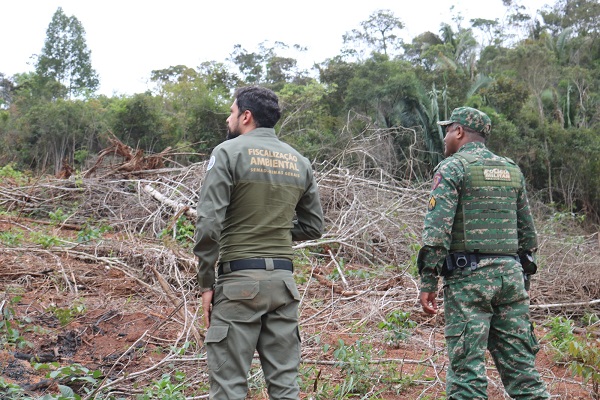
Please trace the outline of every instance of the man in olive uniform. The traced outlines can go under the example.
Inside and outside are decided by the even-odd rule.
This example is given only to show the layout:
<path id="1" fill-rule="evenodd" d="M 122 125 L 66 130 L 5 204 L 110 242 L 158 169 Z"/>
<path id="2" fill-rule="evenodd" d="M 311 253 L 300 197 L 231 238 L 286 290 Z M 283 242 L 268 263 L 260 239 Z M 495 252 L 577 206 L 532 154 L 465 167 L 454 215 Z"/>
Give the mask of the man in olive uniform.
<path id="1" fill-rule="evenodd" d="M 194 253 L 199 257 L 197 276 L 201 292 L 205 325 L 208 329 L 205 341 L 210 380 L 210 399 L 245 399 L 247 392 L 247 375 L 256 348 L 258 352 L 271 399 L 299 399 L 298 370 L 300 358 L 300 338 L 298 328 L 298 309 L 300 296 L 293 277 L 293 256 L 292 241 L 316 239 L 322 235 L 323 215 L 317 188 L 310 162 L 290 146 L 278 140 L 273 128 L 281 116 L 275 92 L 259 87 L 244 87 L 236 90 L 230 115 L 227 119 L 229 139 L 215 148 L 211 155 L 206 174 L 199 196 Z M 215 264 L 218 258 L 218 279 L 215 278 Z"/>
<path id="2" fill-rule="evenodd" d="M 474 108 L 460 107 L 453 111 L 449 120 L 437 122 L 445 128 L 445 154 L 447 158 L 436 167 L 422 236 L 423 242 L 417 261 L 421 278 L 420 301 L 425 313 L 436 314 L 437 307 L 438 276 L 443 276 L 445 334 L 450 363 L 446 378 L 447 399 L 487 399 L 487 380 L 485 366 L 485 350 L 489 349 L 508 395 L 516 399 L 549 399 L 544 383 L 535 367 L 535 355 L 539 349 L 530 321 L 529 298 L 524 282 L 530 277 L 524 273 L 518 254 L 532 256 L 537 246 L 536 234 L 526 194 L 524 178 L 519 168 L 512 160 L 495 155 L 486 148 L 485 140 L 491 129 L 491 121 L 486 114 Z"/>

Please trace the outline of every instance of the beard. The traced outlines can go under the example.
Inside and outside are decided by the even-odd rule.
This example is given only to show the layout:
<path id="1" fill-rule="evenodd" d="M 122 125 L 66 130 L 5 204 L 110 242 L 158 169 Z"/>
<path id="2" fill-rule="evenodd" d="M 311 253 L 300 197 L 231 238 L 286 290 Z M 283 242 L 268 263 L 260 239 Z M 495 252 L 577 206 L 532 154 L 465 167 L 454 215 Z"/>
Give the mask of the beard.
<path id="1" fill-rule="evenodd" d="M 228 128 L 230 127 L 227 127 L 227 134 L 225 140 L 229 140 L 237 138 L 241 133 L 238 131 L 233 131 Z"/>

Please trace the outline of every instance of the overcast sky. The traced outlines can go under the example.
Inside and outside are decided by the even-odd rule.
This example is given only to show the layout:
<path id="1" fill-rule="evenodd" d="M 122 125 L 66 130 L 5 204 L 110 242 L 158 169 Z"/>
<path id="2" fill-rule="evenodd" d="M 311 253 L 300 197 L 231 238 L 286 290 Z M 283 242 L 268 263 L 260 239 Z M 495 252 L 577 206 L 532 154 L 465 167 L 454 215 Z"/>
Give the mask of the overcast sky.
<path id="1" fill-rule="evenodd" d="M 403 39 L 408 40 L 427 30 L 437 33 L 442 22 L 452 23 L 450 7 L 455 4 L 454 13 L 460 12 L 466 21 L 472 18 L 502 19 L 506 12 L 501 0 L 424 0 L 412 2 L 395 0 L 309 0 L 288 2 L 271 0 L 240 1 L 236 0 L 172 0 L 163 2 L 123 0 L 2 0 L 0 30 L 0 72 L 10 76 L 16 73 L 33 71 L 32 55 L 41 53 L 46 35 L 46 30 L 57 8 L 61 7 L 67 16 L 75 16 L 82 24 L 86 32 L 87 44 L 92 53 L 92 64 L 100 78 L 100 93 L 108 95 L 131 94 L 145 91 L 149 86 L 147 81 L 151 71 L 181 64 L 194 68 L 204 61 L 225 61 L 237 43 L 250 52 L 258 50 L 258 44 L 265 41 L 271 44 L 277 41 L 290 45 L 298 44 L 308 48 L 300 60 L 303 68 L 309 69 L 312 64 L 339 54 L 342 44 L 342 35 L 356 28 L 377 10 L 389 10 L 405 24 Z M 532 16 L 550 0 L 520 0 Z"/>

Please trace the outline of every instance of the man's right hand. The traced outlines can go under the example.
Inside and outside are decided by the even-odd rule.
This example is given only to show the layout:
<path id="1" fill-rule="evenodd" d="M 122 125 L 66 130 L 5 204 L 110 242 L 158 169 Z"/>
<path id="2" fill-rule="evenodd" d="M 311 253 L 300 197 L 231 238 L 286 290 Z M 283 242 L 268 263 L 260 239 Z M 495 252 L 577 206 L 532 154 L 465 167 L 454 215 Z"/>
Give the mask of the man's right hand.
<path id="1" fill-rule="evenodd" d="M 437 292 L 421 292 L 419 296 L 420 303 L 422 306 L 424 312 L 430 314 L 436 314 L 438 309 L 436 299 Z"/>
<path id="2" fill-rule="evenodd" d="M 208 329 L 210 325 L 210 320 L 212 309 L 212 300 L 214 292 L 213 290 L 211 290 L 201 293 L 202 299 L 203 319 L 206 329 Z"/>

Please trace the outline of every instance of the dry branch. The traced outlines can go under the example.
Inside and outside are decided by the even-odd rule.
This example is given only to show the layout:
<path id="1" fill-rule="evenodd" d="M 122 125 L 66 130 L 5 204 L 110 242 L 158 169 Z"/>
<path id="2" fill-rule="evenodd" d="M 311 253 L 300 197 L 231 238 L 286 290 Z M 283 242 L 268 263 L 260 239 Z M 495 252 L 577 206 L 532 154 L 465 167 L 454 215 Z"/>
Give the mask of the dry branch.
<path id="1" fill-rule="evenodd" d="M 159 282 L 165 293 L 169 299 L 178 310 L 178 312 L 184 321 L 189 321 L 190 327 L 191 332 L 195 339 L 197 344 L 201 346 L 204 341 L 204 339 L 198 331 L 194 325 L 193 321 L 195 321 L 193 317 L 194 313 L 190 313 L 184 306 L 182 310 L 182 308 L 178 305 L 183 302 L 177 298 L 171 289 L 170 285 L 168 283 L 156 269 L 154 266 L 151 266 L 152 271 Z"/>
<path id="2" fill-rule="evenodd" d="M 314 165 L 326 220 L 326 233 L 322 239 L 294 244 L 301 292 L 300 322 L 303 338 L 302 359 L 333 370 L 332 355 L 323 352 L 323 341 L 335 346 L 337 338 L 343 338 L 349 344 L 358 339 L 386 350 L 385 332 L 378 327 L 390 312 L 399 309 L 410 313 L 412 319 L 419 323 L 418 329 L 403 346 L 421 351 L 405 358 L 374 359 L 378 362 L 427 365 L 433 381 L 423 383 L 422 392 L 429 396 L 428 388 L 442 384 L 446 360 L 443 355 L 442 312 L 434 318 L 423 315 L 417 305 L 418 279 L 414 274 L 413 258 L 419 243 L 429 189 L 427 183 L 416 184 L 416 171 L 406 172 L 411 181 L 392 178 L 397 171 L 408 167 L 388 162 L 385 144 L 389 137 L 361 138 L 361 146 L 350 146 L 339 160 L 355 163 L 352 168 L 326 163 Z M 83 228 L 105 225 L 113 228 L 109 234 L 85 244 L 73 243 L 71 247 L 10 246 L 3 242 L 0 253 L 4 262 L 0 280 L 12 284 L 21 283 L 25 287 L 57 279 L 61 285 L 75 292 L 81 283 L 91 286 L 101 273 L 119 273 L 139 297 L 152 303 L 146 314 L 165 316 L 164 308 L 175 309 L 161 329 L 181 322 L 185 332 L 176 324 L 178 338 L 156 337 L 146 333 L 138 339 L 144 343 L 159 342 L 163 348 L 179 347 L 189 337 L 197 341 L 196 354 L 203 351 L 194 322 L 198 308 L 195 287 L 195 262 L 189 243 L 169 241 L 160 236 L 181 216 L 194 220 L 197 197 L 206 169 L 206 163 L 197 163 L 187 167 L 134 170 L 151 164 L 140 165 L 141 156 L 115 140 L 98 158 L 117 155 L 126 161 L 105 168 L 101 159 L 81 180 L 47 177 L 25 187 L 13 185 L 0 186 L 0 207 L 9 211 L 19 210 L 22 218 L 4 217 L 14 231 L 35 217 L 35 230 L 46 228 L 37 219 L 49 220 L 49 213 L 62 209 L 68 216 L 63 225 Z M 540 230 L 539 271 L 532 284 L 531 294 L 533 318 L 542 319 L 548 314 L 580 315 L 586 312 L 598 312 L 600 308 L 600 249 L 596 233 L 589 235 L 576 226 L 560 226 L 546 221 L 541 214 L 538 223 Z M 134 379 L 146 382 L 158 379 L 174 365 L 195 382 L 206 382 L 204 358 L 200 355 L 184 357 L 174 353 L 169 353 L 152 367 L 128 365 L 112 369 L 118 378 L 103 384 L 103 388 L 116 388 L 124 393 L 132 393 Z M 88 178 L 97 166 L 109 171 L 104 177 L 128 171 L 126 179 Z M 70 269 L 74 259 L 96 274 L 90 277 Z M 53 266 L 50 273 L 29 268 L 34 263 Z M 385 170 L 376 167 L 379 163 L 390 167 Z M 555 381 L 566 382 L 566 378 L 558 376 Z M 1 298 L 0 310 L 7 305 Z M 66 233 L 53 229 L 52 234 Z M 48 283 L 43 293 L 50 292 Z M 27 263 L 19 262 L 27 255 Z"/>
<path id="3" fill-rule="evenodd" d="M 150 185 L 143 186 L 143 190 L 161 203 L 170 207 L 177 213 L 179 213 L 183 210 L 184 213 L 191 218 L 197 218 L 197 214 L 196 210 L 191 208 L 187 204 L 182 204 L 168 198 L 157 190 L 153 189 Z"/>
<path id="4" fill-rule="evenodd" d="M 105 178 L 118 172 L 124 172 L 129 173 L 137 171 L 159 169 L 165 167 L 165 157 L 169 155 L 172 149 L 168 147 L 159 153 L 146 156 L 142 149 L 134 149 L 123 143 L 110 131 L 108 140 L 111 144 L 99 153 L 95 163 L 92 167 L 83 173 L 83 177 L 90 178 L 94 172 L 101 167 L 106 156 L 118 156 L 122 158 L 123 162 L 112 168 L 102 177 Z"/>

